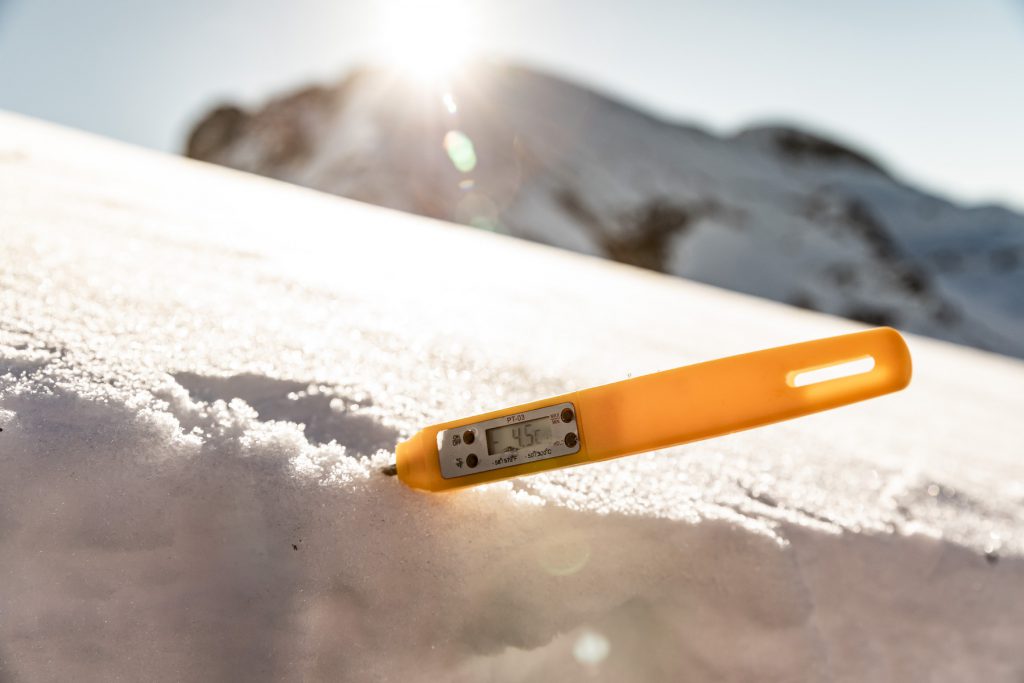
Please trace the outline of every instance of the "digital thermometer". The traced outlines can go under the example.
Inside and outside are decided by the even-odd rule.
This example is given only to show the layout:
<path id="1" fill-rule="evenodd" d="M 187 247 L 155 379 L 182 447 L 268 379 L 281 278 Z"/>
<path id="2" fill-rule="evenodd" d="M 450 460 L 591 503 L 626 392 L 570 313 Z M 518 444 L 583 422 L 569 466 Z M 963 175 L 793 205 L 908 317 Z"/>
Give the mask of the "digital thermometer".
<path id="1" fill-rule="evenodd" d="M 401 481 L 415 488 L 437 492 L 648 451 L 735 432 L 845 405 L 902 389 L 911 381 L 911 358 L 901 334 L 890 328 L 876 329 L 738 355 L 647 375 L 424 428 L 396 448 L 396 470 Z"/>

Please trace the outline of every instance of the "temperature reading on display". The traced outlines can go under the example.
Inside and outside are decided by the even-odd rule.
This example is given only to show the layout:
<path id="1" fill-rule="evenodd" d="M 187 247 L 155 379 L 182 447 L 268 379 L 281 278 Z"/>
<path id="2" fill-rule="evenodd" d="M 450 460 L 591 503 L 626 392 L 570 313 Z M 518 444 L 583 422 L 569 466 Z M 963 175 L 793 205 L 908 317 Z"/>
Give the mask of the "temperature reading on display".
<path id="1" fill-rule="evenodd" d="M 522 449 L 546 448 L 551 446 L 553 441 L 550 417 L 545 417 L 486 430 L 486 440 L 489 453 L 493 454 Z"/>

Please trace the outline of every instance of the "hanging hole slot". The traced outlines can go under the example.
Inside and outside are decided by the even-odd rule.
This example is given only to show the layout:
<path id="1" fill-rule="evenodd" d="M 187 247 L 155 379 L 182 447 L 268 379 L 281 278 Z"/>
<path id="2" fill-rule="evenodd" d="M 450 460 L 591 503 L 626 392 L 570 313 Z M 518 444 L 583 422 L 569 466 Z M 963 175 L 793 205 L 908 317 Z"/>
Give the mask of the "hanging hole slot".
<path id="1" fill-rule="evenodd" d="M 809 369 L 788 372 L 786 380 L 791 387 L 803 387 L 871 372 L 876 364 L 873 356 L 868 355 L 858 358 Z"/>

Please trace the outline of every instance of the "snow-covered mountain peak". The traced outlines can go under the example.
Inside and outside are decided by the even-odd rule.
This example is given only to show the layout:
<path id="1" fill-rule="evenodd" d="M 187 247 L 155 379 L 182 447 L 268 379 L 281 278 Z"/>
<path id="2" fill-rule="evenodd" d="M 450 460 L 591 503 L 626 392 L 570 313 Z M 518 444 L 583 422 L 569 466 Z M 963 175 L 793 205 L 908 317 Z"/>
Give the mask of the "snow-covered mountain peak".
<path id="1" fill-rule="evenodd" d="M 380 205 L 514 235 L 866 322 L 884 324 L 1008 354 L 1024 356 L 1024 217 L 1000 208 L 962 208 L 894 177 L 869 155 L 817 134 L 778 125 L 752 128 L 724 138 L 694 127 L 668 122 L 576 84 L 522 67 L 483 63 L 444 87 L 424 87 L 386 70 L 361 69 L 334 86 L 303 89 L 250 114 L 234 106 L 216 109 L 194 129 L 188 144 L 188 155 Z"/>

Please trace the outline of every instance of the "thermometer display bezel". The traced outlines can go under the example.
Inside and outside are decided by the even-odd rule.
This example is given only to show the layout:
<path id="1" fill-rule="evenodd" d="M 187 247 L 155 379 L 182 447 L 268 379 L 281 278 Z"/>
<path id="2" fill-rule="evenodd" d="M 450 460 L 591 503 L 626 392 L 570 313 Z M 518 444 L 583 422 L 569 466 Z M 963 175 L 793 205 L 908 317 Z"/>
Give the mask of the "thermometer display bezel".
<path id="1" fill-rule="evenodd" d="M 563 402 L 523 412 L 513 413 L 482 421 L 442 430 L 437 433 L 437 442 L 440 470 L 443 478 L 450 479 L 578 453 L 581 447 L 576 409 L 572 402 Z M 541 419 L 547 420 L 552 432 L 551 445 L 541 449 L 523 448 L 491 454 L 488 450 L 487 435 L 488 430 L 529 422 Z"/>

